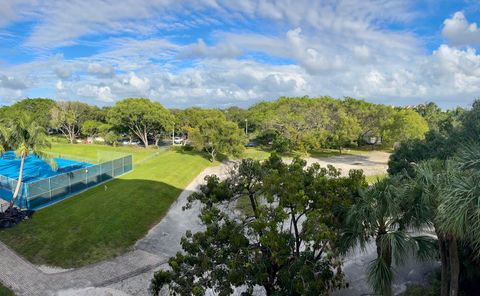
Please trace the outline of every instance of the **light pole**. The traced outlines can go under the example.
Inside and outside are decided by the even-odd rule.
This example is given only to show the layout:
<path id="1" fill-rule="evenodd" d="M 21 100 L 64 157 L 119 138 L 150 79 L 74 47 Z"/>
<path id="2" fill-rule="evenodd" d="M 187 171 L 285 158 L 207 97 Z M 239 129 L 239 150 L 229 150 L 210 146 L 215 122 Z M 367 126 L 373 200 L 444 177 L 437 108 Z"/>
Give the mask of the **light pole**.
<path id="1" fill-rule="evenodd" d="M 173 123 L 172 138 L 172 146 L 174 146 L 174 142 L 175 132 L 175 123 Z"/>
<path id="2" fill-rule="evenodd" d="M 248 139 L 248 119 L 245 119 L 245 133 Z"/>

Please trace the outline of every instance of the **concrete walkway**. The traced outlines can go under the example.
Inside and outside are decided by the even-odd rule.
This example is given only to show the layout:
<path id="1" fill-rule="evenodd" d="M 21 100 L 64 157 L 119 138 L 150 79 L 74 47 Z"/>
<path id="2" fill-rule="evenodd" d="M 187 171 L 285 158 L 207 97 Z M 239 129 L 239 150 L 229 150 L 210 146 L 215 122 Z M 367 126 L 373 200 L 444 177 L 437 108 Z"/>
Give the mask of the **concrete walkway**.
<path id="1" fill-rule="evenodd" d="M 130 252 L 111 260 L 81 268 L 53 273 L 47 273 L 20 257 L 6 246 L 0 242 L 0 281 L 10 288 L 18 295 L 41 295 L 84 296 L 109 295 L 114 296 L 137 295 L 148 295 L 148 288 L 154 272 L 159 269 L 167 267 L 166 261 L 177 252 L 181 250 L 180 243 L 181 238 L 187 230 L 198 231 L 203 230 L 198 218 L 200 208 L 198 204 L 186 211 L 181 210 L 187 201 L 187 197 L 199 187 L 204 181 L 205 176 L 215 174 L 221 177 L 225 177 L 231 164 L 225 164 L 206 169 L 189 184 L 172 205 L 167 214 L 157 225 L 153 227 L 145 237 L 138 241 Z M 339 167 L 346 173 L 351 168 L 360 168 L 365 169 L 367 175 L 376 174 L 385 172 L 388 155 L 384 154 L 372 155 L 363 156 L 338 156 L 326 159 L 307 159 L 308 163 L 318 162 L 322 165 L 329 163 Z M 336 295 L 357 295 L 370 292 L 365 280 L 364 268 L 374 255 L 372 250 L 364 254 L 357 254 L 348 258 L 344 267 L 347 277 L 352 285 L 352 289 L 340 291 Z M 425 271 L 422 264 L 413 262 L 407 267 L 397 270 L 399 281 L 423 281 Z"/>

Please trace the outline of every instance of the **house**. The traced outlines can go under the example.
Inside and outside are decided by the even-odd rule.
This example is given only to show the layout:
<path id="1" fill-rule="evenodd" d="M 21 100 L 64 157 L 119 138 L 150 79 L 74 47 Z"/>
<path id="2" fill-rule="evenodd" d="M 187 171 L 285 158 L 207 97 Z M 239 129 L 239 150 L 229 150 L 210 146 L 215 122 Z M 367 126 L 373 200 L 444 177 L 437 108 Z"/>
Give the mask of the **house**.
<path id="1" fill-rule="evenodd" d="M 381 142 L 381 137 L 373 132 L 374 131 L 370 130 L 366 132 L 361 136 L 361 140 L 365 143 L 371 145 L 381 145 L 382 141 Z"/>

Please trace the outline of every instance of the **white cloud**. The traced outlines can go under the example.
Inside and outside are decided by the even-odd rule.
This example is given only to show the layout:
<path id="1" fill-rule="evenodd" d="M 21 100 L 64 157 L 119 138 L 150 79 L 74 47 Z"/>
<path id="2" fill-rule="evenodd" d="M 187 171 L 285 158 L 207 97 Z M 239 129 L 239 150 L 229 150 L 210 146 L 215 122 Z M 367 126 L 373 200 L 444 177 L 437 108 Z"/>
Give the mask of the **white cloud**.
<path id="1" fill-rule="evenodd" d="M 251 103 L 257 100 L 275 98 L 281 95 L 292 96 L 310 95 L 355 96 L 375 101 L 401 104 L 409 101 L 432 99 L 454 105 L 458 103 L 450 98 L 461 98 L 463 103 L 471 101 L 480 91 L 479 52 L 467 47 L 451 47 L 457 45 L 472 45 L 478 30 L 475 24 L 469 23 L 461 12 L 444 21 L 443 33 L 451 45 L 442 45 L 431 54 L 426 51 L 422 40 L 407 30 L 389 30 L 387 25 L 409 22 L 416 15 L 409 10 L 408 1 L 300 0 L 296 1 L 278 0 L 213 1 L 131 0 L 120 2 L 111 0 L 57 1 L 38 0 L 38 7 L 24 6 L 21 14 L 16 6 L 9 5 L 8 20 L 18 20 L 27 16 L 41 15 L 27 39 L 26 45 L 35 49 L 46 49 L 84 42 L 98 51 L 92 55 L 69 59 L 47 50 L 30 62 L 12 65 L 0 64 L 0 70 L 7 78 L 0 77 L 0 96 L 3 101 L 16 99 L 32 90 L 50 87 L 55 97 L 107 103 L 126 97 L 149 97 L 171 106 L 183 107 L 191 105 L 216 106 Z M 210 25 L 217 26 L 192 44 L 190 28 Z M 259 30 L 251 29 L 261 21 L 266 25 Z M 104 37 L 91 39 L 82 37 L 98 36 Z M 231 24 L 224 28 L 221 24 Z"/>
<path id="2" fill-rule="evenodd" d="M 55 86 L 56 90 L 61 91 L 63 91 L 65 88 L 63 84 L 62 80 L 58 80 L 55 84 Z"/>
<path id="3" fill-rule="evenodd" d="M 23 90 L 27 88 L 27 86 L 24 81 L 14 77 L 3 75 L 0 74 L 0 88 L 4 88 L 14 90 Z"/>
<path id="4" fill-rule="evenodd" d="M 217 46 L 208 47 L 203 40 L 204 39 L 199 39 L 197 42 L 188 46 L 180 52 L 179 57 L 182 58 L 233 58 L 239 55 L 241 51 L 237 48 L 231 44 L 223 43 Z"/>
<path id="5" fill-rule="evenodd" d="M 72 69 L 70 67 L 63 65 L 55 68 L 54 71 L 57 76 L 62 79 L 66 79 L 71 77 L 72 73 Z"/>
<path id="6" fill-rule="evenodd" d="M 469 23 L 462 11 L 460 11 L 455 13 L 452 17 L 444 21 L 444 26 L 442 30 L 442 34 L 447 38 L 452 45 L 462 46 L 463 45 L 469 45 L 471 46 L 480 45 L 480 30 L 476 23 Z"/>
<path id="7" fill-rule="evenodd" d="M 87 67 L 87 71 L 90 75 L 91 74 L 100 78 L 105 77 L 112 77 L 115 75 L 115 71 L 111 65 L 104 65 L 97 63 L 90 63 Z"/>
<path id="8" fill-rule="evenodd" d="M 91 98 L 103 102 L 113 102 L 114 100 L 109 86 L 108 86 L 85 85 L 76 90 L 77 94 L 77 95 Z"/>

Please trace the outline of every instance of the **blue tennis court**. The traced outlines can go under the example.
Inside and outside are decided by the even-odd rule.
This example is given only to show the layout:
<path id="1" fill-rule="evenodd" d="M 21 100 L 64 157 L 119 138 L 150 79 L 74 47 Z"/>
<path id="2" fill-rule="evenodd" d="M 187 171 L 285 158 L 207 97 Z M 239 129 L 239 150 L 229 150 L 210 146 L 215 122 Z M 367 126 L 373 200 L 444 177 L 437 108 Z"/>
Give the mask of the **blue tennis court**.
<path id="1" fill-rule="evenodd" d="M 73 171 L 82 168 L 92 166 L 92 164 L 59 158 L 54 158 L 54 160 L 57 165 L 57 169 L 53 170 L 49 164 L 36 156 L 30 155 L 25 160 L 22 183 L 29 183 L 61 174 Z M 15 156 L 15 152 L 11 151 L 7 151 L 0 159 L 0 175 L 2 175 L 12 179 L 18 180 L 20 164 L 21 160 Z"/>
<path id="2" fill-rule="evenodd" d="M 30 156 L 26 158 L 23 172 L 23 178 L 18 197 L 15 203 L 18 207 L 32 209 L 36 210 L 57 202 L 126 173 L 133 169 L 133 160 L 132 155 L 117 154 L 111 156 L 111 160 L 105 160 L 99 164 L 92 159 L 92 163 L 79 161 L 60 157 L 54 158 L 57 168 L 53 169 L 48 163 L 34 156 Z M 11 201 L 14 192 L 17 184 L 21 160 L 16 157 L 14 152 L 10 151 L 0 157 L 0 198 L 6 201 Z"/>

